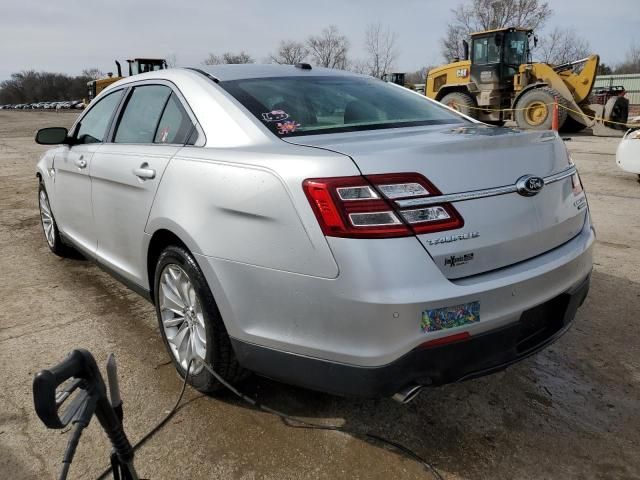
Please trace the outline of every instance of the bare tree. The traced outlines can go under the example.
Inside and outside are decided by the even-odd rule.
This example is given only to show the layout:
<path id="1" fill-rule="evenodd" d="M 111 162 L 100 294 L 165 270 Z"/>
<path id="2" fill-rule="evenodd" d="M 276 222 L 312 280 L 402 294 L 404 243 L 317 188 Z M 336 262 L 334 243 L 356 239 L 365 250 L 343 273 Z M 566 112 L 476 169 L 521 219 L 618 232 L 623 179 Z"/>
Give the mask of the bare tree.
<path id="1" fill-rule="evenodd" d="M 95 68 L 90 68 L 82 70 L 81 76 L 90 78 L 91 80 L 95 80 L 103 77 L 106 75 L 98 68 L 93 67 Z"/>
<path id="2" fill-rule="evenodd" d="M 634 43 L 630 47 L 626 54 L 625 59 L 615 70 L 615 74 L 621 74 L 640 73 L 640 45 Z"/>
<path id="3" fill-rule="evenodd" d="M 255 61 L 249 54 L 244 51 L 238 53 L 226 52 L 221 55 L 217 55 L 210 53 L 208 58 L 203 61 L 204 65 L 231 64 L 240 64 L 255 63 Z"/>
<path id="4" fill-rule="evenodd" d="M 392 70 L 397 57 L 396 43 L 397 39 L 396 33 L 391 31 L 388 26 L 386 28 L 380 23 L 368 25 L 365 34 L 365 49 L 368 55 L 367 63 L 370 75 L 379 78 Z"/>
<path id="5" fill-rule="evenodd" d="M 555 28 L 543 37 L 536 52 L 536 56 L 539 61 L 556 65 L 569 62 L 587 57 L 590 53 L 590 47 L 588 41 L 577 35 L 573 29 Z"/>
<path id="6" fill-rule="evenodd" d="M 303 43 L 295 41 L 288 41 L 282 40 L 279 45 L 277 52 L 270 55 L 270 60 L 275 63 L 281 64 L 294 65 L 303 62 L 307 57 L 309 53 L 307 48 Z"/>
<path id="7" fill-rule="evenodd" d="M 445 36 L 441 40 L 441 51 L 445 61 L 451 61 L 456 58 L 463 59 L 463 53 L 462 40 L 466 39 L 471 32 L 469 32 L 465 29 L 461 29 L 453 24 L 448 24 Z"/>
<path id="8" fill-rule="evenodd" d="M 552 13 L 548 2 L 543 0 L 468 0 L 452 10 L 453 20 L 447 29 L 446 35 L 441 40 L 442 54 L 448 62 L 454 57 L 462 58 L 461 40 L 468 37 L 471 32 L 507 27 L 517 27 L 537 29 L 541 28 Z"/>
<path id="9" fill-rule="evenodd" d="M 63 74 L 47 72 L 38 72 L 31 70 L 11 74 L 11 78 L 0 83 L 0 104 L 9 103 L 30 103 L 38 101 L 47 101 L 81 99 L 86 93 L 86 83 L 93 78 L 84 74 L 77 77 L 71 77 Z M 89 69 L 88 72 L 98 69 Z"/>
<path id="10" fill-rule="evenodd" d="M 338 29 L 335 25 L 331 25 L 323 30 L 321 34 L 316 36 L 310 36 L 306 43 L 310 54 L 313 59 L 315 64 L 319 66 L 331 68 L 345 69 L 348 65 L 347 54 L 350 45 L 346 36 L 340 34 Z"/>
<path id="11" fill-rule="evenodd" d="M 420 69 L 413 72 L 407 72 L 405 76 L 405 84 L 424 84 L 426 81 L 426 77 L 429 70 L 434 67 L 429 66 L 425 66 Z"/>
<path id="12" fill-rule="evenodd" d="M 352 72 L 365 75 L 370 75 L 370 68 L 368 62 L 365 60 L 357 59 L 355 60 L 349 60 L 346 69 Z"/>

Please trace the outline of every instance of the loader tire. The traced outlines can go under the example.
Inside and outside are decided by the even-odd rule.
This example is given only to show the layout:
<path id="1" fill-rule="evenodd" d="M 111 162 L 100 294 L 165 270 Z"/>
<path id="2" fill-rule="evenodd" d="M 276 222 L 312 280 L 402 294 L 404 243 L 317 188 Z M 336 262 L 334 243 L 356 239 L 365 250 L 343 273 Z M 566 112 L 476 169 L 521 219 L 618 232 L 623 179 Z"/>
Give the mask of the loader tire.
<path id="1" fill-rule="evenodd" d="M 580 132 L 586 128 L 586 125 L 573 119 L 572 117 L 568 116 L 567 117 L 564 124 L 560 130 L 563 133 L 576 133 Z"/>
<path id="2" fill-rule="evenodd" d="M 548 130 L 552 128 L 553 112 L 553 104 L 556 96 L 560 105 L 566 106 L 566 103 L 561 95 L 554 89 L 547 87 L 540 87 L 525 92 L 518 100 L 515 106 L 515 119 L 518 127 L 523 129 L 544 130 Z M 567 110 L 563 108 L 559 108 L 558 113 L 558 129 L 562 128 L 567 118 Z"/>
<path id="3" fill-rule="evenodd" d="M 443 104 L 457 111 L 474 119 L 478 117 L 478 112 L 476 109 L 477 105 L 475 99 L 468 94 L 463 92 L 453 92 L 444 96 L 440 101 Z"/>

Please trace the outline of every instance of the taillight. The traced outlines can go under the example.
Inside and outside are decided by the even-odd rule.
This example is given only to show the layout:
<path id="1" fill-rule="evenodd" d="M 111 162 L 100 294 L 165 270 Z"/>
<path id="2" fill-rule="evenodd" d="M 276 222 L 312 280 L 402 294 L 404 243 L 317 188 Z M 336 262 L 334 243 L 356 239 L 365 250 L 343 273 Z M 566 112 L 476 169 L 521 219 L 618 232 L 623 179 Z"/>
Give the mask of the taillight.
<path id="1" fill-rule="evenodd" d="M 583 188 L 580 177 L 579 176 L 577 172 L 571 177 L 572 183 L 572 190 L 574 195 L 578 195 L 583 192 Z"/>
<path id="2" fill-rule="evenodd" d="M 382 238 L 399 237 L 454 229 L 462 227 L 464 222 L 453 206 L 447 203 L 401 209 L 395 204 L 396 200 L 440 195 L 440 191 L 424 177 L 416 173 L 403 173 L 365 176 L 308 179 L 303 182 L 303 188 L 325 235 L 329 236 L 359 238 Z"/>
<path id="3" fill-rule="evenodd" d="M 583 187 L 578 173 L 576 169 L 576 173 L 571 176 L 572 186 L 572 190 L 574 195 L 578 195 L 583 192 Z M 567 150 L 568 157 L 569 161 L 569 165 L 575 166 L 575 165 L 571 156 Z"/>

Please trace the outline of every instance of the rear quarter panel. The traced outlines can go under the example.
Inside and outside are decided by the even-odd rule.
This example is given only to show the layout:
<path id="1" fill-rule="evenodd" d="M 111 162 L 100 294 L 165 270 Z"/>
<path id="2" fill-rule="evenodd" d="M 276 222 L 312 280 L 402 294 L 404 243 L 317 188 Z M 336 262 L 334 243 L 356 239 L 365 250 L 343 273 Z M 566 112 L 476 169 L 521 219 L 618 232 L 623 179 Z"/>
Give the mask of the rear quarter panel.
<path id="1" fill-rule="evenodd" d="M 356 168 L 348 157 L 318 150 L 284 144 L 284 150 L 267 146 L 239 149 L 219 149 L 184 147 L 171 161 L 160 184 L 145 231 L 149 235 L 160 229 L 168 229 L 180 237 L 197 254 L 272 269 L 327 278 L 337 278 L 338 267 L 302 189 L 302 180 L 312 177 L 358 174 Z"/>

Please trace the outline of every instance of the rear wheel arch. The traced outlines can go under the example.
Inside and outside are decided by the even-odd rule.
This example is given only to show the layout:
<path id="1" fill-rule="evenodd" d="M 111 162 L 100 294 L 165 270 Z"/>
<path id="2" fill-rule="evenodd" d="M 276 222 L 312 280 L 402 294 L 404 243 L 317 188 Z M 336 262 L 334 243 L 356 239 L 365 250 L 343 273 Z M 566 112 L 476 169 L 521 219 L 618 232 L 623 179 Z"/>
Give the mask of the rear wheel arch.
<path id="1" fill-rule="evenodd" d="M 191 252 L 187 245 L 178 236 L 168 229 L 160 229 L 153 233 L 147 251 L 147 269 L 149 285 L 152 300 L 155 304 L 154 280 L 155 278 L 155 271 L 158 260 L 163 250 L 172 245 L 180 247 Z"/>

